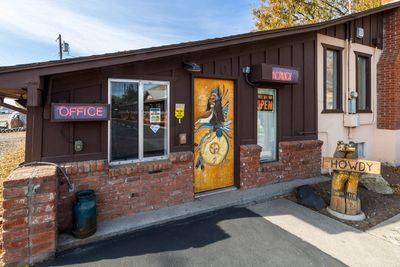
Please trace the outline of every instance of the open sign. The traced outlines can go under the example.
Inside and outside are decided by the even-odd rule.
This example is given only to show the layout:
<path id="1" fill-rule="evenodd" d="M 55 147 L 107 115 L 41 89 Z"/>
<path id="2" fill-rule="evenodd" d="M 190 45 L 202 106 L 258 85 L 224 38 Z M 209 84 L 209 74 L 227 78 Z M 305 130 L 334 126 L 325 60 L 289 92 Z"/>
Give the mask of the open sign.
<path id="1" fill-rule="evenodd" d="M 109 113 L 110 109 L 108 104 L 86 104 L 64 103 L 52 103 L 52 121 L 104 121 L 109 119 Z"/>

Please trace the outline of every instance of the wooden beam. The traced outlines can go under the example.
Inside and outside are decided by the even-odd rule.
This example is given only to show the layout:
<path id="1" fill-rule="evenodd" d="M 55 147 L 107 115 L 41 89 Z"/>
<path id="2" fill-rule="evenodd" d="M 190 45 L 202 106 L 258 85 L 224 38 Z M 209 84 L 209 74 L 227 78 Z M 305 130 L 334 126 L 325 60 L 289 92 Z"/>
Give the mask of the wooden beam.
<path id="1" fill-rule="evenodd" d="M 23 114 L 27 114 L 27 110 L 22 108 L 17 107 L 3 102 L 5 101 L 1 98 L 0 99 L 0 106 L 2 106 L 15 111 L 19 112 Z"/>
<path id="2" fill-rule="evenodd" d="M 30 107 L 40 107 L 42 104 L 42 94 L 41 83 L 39 82 L 29 82 L 27 86 L 28 97 L 27 98 L 27 106 Z"/>

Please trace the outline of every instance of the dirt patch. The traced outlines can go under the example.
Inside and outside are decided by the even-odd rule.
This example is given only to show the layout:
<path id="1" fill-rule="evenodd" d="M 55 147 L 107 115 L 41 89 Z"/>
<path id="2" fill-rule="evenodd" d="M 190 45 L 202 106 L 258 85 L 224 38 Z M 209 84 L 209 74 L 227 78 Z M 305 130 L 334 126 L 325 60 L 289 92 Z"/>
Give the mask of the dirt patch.
<path id="1" fill-rule="evenodd" d="M 326 209 L 319 211 L 321 213 L 358 229 L 364 231 L 396 215 L 400 213 L 400 167 L 382 166 L 382 175 L 396 191 L 393 195 L 382 195 L 368 190 L 361 184 L 359 184 L 358 193 L 361 203 L 362 210 L 366 216 L 366 220 L 359 222 L 353 222 L 341 220 L 329 214 Z M 331 181 L 318 184 L 312 186 L 316 193 L 322 197 L 327 205 L 330 203 L 331 187 Z M 294 193 L 286 198 L 296 202 L 298 202 Z"/>

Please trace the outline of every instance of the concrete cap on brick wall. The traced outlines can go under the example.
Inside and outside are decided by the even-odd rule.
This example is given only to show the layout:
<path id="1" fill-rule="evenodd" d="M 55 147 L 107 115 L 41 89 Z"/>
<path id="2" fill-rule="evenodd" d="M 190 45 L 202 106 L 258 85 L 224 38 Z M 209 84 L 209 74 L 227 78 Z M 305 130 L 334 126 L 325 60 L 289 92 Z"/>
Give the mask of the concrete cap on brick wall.
<path id="1" fill-rule="evenodd" d="M 6 188 L 24 185 L 27 183 L 29 178 L 31 179 L 40 178 L 41 180 L 46 179 L 51 179 L 55 176 L 57 175 L 57 168 L 54 166 L 46 166 L 40 165 L 42 166 L 36 166 L 22 167 L 18 168 L 11 173 L 6 179 L 2 185 Z"/>

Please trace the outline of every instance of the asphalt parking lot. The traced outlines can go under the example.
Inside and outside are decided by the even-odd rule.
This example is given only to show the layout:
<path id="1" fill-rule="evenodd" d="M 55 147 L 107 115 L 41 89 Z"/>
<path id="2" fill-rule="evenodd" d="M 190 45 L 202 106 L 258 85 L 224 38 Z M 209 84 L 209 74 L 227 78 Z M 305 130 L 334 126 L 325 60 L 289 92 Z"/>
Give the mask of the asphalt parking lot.
<path id="1" fill-rule="evenodd" d="M 216 212 L 196 217 L 155 228 L 142 231 L 71 250 L 58 255 L 56 259 L 44 263 L 38 266 L 345 266 L 344 264 L 259 216 L 246 208 L 230 208 Z"/>

